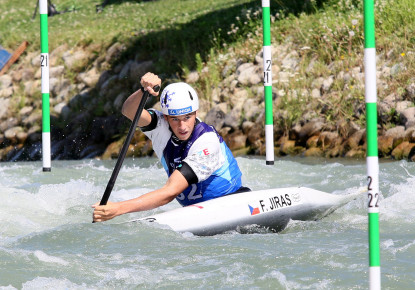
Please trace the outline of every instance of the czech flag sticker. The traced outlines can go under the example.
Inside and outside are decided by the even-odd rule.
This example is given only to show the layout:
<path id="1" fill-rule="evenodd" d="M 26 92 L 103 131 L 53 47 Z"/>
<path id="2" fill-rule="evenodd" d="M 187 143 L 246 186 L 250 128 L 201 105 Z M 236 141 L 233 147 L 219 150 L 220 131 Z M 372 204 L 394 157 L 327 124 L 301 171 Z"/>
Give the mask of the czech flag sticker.
<path id="1" fill-rule="evenodd" d="M 251 213 L 251 215 L 255 215 L 260 213 L 259 209 L 258 207 L 254 208 L 252 206 L 248 205 Z"/>

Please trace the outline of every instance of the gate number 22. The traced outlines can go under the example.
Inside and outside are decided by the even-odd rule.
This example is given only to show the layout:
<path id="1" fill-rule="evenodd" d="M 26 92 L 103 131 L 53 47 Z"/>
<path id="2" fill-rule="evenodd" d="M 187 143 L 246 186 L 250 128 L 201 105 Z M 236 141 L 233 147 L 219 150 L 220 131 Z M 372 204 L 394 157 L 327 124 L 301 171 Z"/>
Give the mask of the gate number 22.
<path id="1" fill-rule="evenodd" d="M 368 195 L 369 199 L 368 206 L 370 208 L 375 207 L 379 207 L 378 204 L 379 198 L 379 194 L 377 193 L 370 193 L 369 191 Z M 371 191 L 372 189 L 371 184 L 372 186 L 372 177 L 370 176 L 368 176 L 368 182 L 369 180 L 368 186 L 368 190 Z"/>

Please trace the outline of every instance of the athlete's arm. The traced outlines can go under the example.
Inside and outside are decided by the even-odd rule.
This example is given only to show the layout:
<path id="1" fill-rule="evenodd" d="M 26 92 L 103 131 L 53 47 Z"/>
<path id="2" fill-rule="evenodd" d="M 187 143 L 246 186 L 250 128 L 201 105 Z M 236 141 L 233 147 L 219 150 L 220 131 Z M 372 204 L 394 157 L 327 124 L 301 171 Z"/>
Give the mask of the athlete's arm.
<path id="1" fill-rule="evenodd" d="M 128 97 L 124 103 L 122 109 L 122 114 L 131 120 L 135 119 L 134 118 L 143 95 L 143 92 L 139 89 Z M 161 79 L 156 75 L 152 73 L 146 73 L 141 79 L 141 84 L 144 89 L 154 96 L 158 96 L 159 93 L 154 91 L 153 89 L 156 85 L 161 86 Z M 144 127 L 150 124 L 151 120 L 151 117 L 147 110 L 143 110 L 143 111 L 138 122 L 138 127 Z"/>
<path id="2" fill-rule="evenodd" d="M 171 201 L 184 191 L 189 185 L 185 177 L 176 169 L 163 187 L 154 191 L 145 194 L 139 197 L 133 199 L 120 202 L 110 203 L 106 205 L 102 206 L 98 203 L 92 206 L 94 208 L 93 219 L 96 222 L 106 221 L 120 215 L 127 213 L 149 210 L 159 207 L 168 203 Z"/>

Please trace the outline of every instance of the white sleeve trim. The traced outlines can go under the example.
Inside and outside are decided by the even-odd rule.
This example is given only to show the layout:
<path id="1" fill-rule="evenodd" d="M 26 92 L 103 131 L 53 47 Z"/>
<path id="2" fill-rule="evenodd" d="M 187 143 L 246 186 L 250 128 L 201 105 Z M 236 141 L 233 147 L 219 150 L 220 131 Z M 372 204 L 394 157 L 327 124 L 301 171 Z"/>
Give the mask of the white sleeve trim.
<path id="1" fill-rule="evenodd" d="M 154 110 L 157 116 L 157 124 L 156 128 L 150 131 L 143 132 L 152 142 L 153 149 L 160 160 L 162 159 L 163 155 L 163 151 L 167 144 L 172 134 L 170 130 L 169 129 L 169 124 L 164 118 L 163 114 L 159 111 Z"/>

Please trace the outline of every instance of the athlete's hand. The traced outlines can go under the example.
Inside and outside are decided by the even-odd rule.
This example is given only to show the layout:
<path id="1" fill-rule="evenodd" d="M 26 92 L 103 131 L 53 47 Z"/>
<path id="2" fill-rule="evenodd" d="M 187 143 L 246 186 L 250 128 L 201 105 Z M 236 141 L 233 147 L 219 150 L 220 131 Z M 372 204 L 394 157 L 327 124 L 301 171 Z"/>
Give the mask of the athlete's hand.
<path id="1" fill-rule="evenodd" d="M 161 84 L 161 79 L 156 75 L 152 73 L 148 72 L 141 78 L 141 82 L 142 87 L 152 95 L 154 96 L 158 96 L 159 94 L 159 92 L 153 89 L 157 84 L 160 88 Z"/>
<path id="2" fill-rule="evenodd" d="M 96 222 L 100 222 L 109 220 L 119 215 L 118 212 L 118 208 L 117 203 L 108 202 L 107 205 L 99 205 L 99 203 L 92 205 L 92 208 L 94 208 L 93 217 L 93 221 Z"/>

